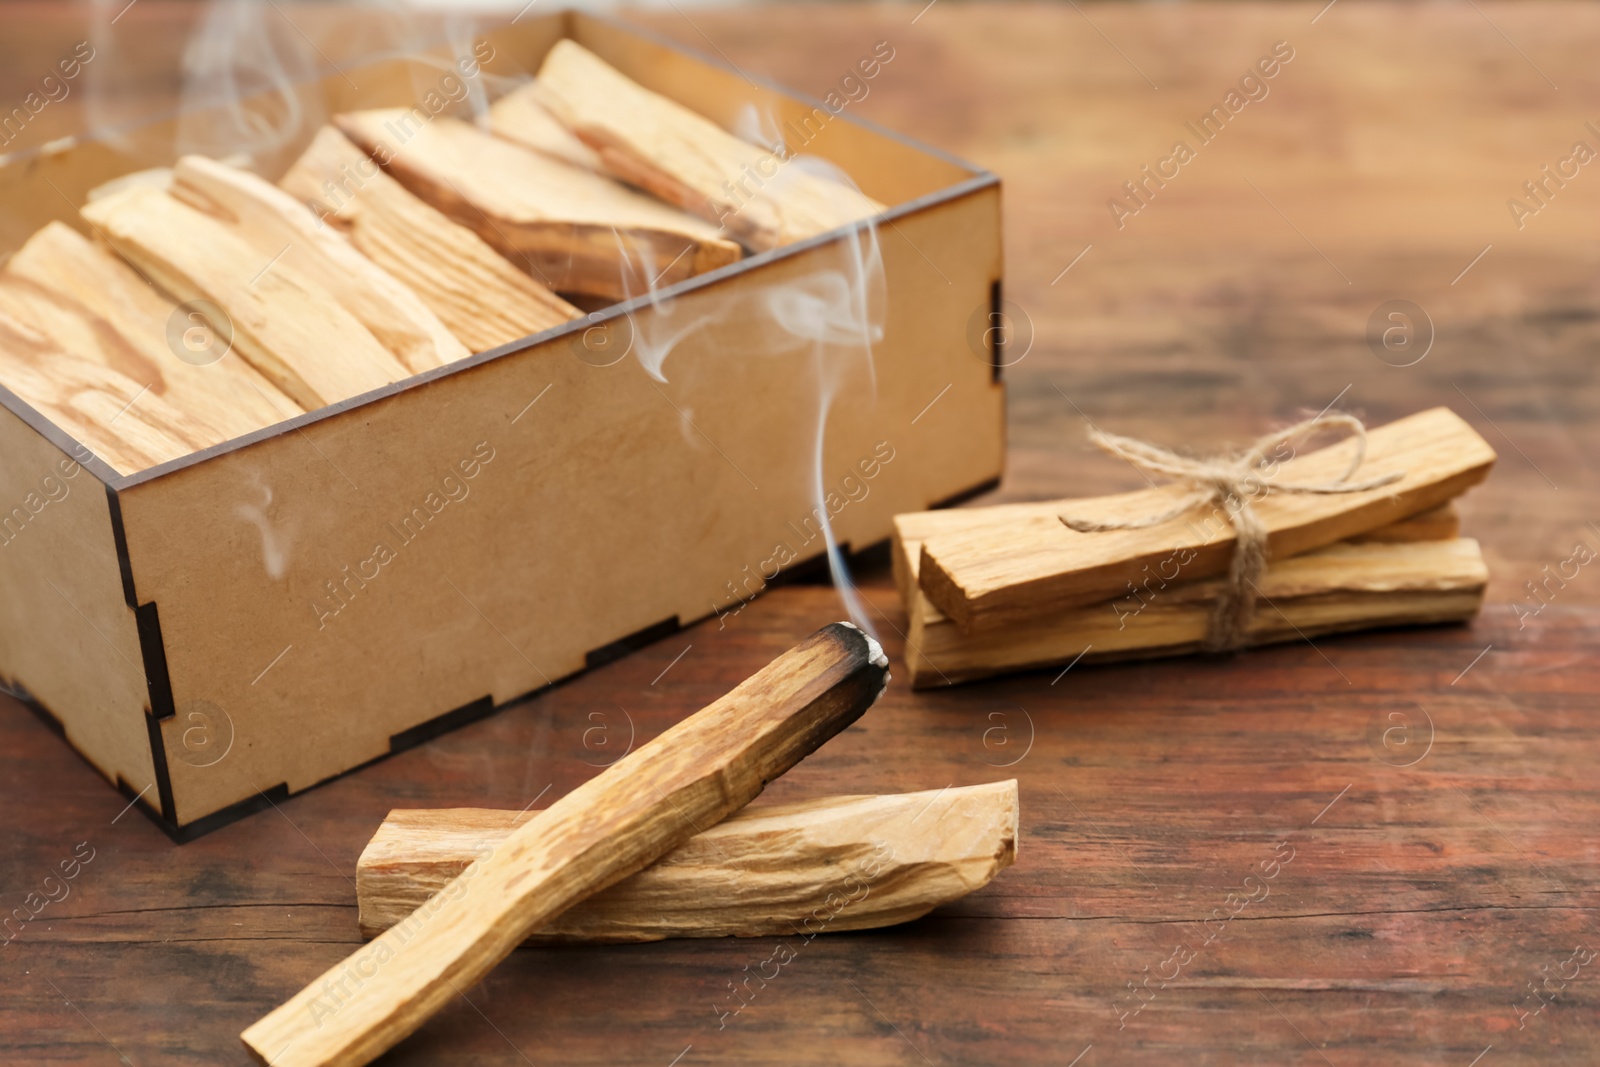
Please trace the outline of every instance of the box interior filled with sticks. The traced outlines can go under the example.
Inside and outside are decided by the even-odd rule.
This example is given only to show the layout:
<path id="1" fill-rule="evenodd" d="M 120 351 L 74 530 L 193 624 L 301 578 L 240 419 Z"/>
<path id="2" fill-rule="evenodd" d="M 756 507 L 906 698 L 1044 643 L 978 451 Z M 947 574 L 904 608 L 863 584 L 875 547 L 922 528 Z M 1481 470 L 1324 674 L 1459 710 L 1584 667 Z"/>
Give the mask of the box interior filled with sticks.
<path id="1" fill-rule="evenodd" d="M 0 165 L 0 677 L 29 696 L 98 770 L 182 838 L 467 721 L 691 621 L 729 610 L 790 569 L 890 537 L 894 514 L 932 507 L 992 485 L 1004 462 L 1001 333 L 987 328 L 1001 301 L 1000 188 L 995 176 L 857 121 L 842 98 L 806 100 L 627 28 L 568 12 L 516 23 L 435 53 L 386 61 L 141 125 L 53 144 Z M 894 59 L 883 43 L 849 73 L 869 79 Z"/>

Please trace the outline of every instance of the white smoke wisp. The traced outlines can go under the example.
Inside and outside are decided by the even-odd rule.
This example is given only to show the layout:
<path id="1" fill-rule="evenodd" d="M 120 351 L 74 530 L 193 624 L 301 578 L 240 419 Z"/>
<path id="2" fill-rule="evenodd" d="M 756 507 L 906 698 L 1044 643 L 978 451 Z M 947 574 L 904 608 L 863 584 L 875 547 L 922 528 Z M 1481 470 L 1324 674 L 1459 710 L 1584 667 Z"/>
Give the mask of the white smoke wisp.
<path id="1" fill-rule="evenodd" d="M 173 155 L 195 153 L 255 166 L 305 140 L 329 117 L 314 84 L 327 77 L 343 78 L 356 92 L 363 65 L 400 56 L 417 60 L 424 66 L 443 65 L 436 54 L 442 43 L 452 48 L 458 60 L 470 57 L 482 20 L 471 12 L 424 12 L 397 0 L 328 9 L 314 19 L 292 5 L 247 0 L 212 0 L 202 6 L 179 56 L 179 117 Z M 136 21 L 139 9 L 123 0 L 93 0 L 89 37 L 96 59 L 83 67 L 87 136 L 126 149 L 150 150 L 138 127 L 161 114 L 148 111 L 148 96 L 124 88 L 143 81 L 149 58 L 128 52 L 125 16 Z M 484 79 L 464 78 L 474 116 L 488 109 Z M 418 78 L 418 93 L 439 88 Z"/>
<path id="2" fill-rule="evenodd" d="M 237 0 L 217 0 L 206 8 L 204 17 L 188 41 L 182 57 L 183 83 L 177 154 L 200 153 L 219 158 L 234 156 L 257 160 L 293 142 L 307 123 L 306 106 L 295 84 L 314 77 L 318 67 L 305 42 L 287 36 L 295 33 L 269 5 Z"/>
<path id="3" fill-rule="evenodd" d="M 262 563 L 267 575 L 274 580 L 281 580 L 287 572 L 289 553 L 295 538 L 297 523 L 276 524 L 273 515 L 274 495 L 270 485 L 263 481 L 259 471 L 252 469 L 249 473 L 250 488 L 259 495 L 259 502 L 244 502 L 236 504 L 234 510 L 236 516 L 254 526 L 260 534 Z"/>
<path id="4" fill-rule="evenodd" d="M 875 346 L 882 340 L 887 301 L 884 268 L 875 220 L 866 220 L 831 246 L 834 263 L 783 282 L 743 285 L 714 303 L 709 310 L 688 313 L 683 302 L 662 294 L 651 277 L 651 257 L 639 254 L 617 235 L 624 262 L 622 279 L 629 301 L 640 296 L 652 314 L 627 313 L 632 353 L 655 381 L 668 384 L 667 360 L 680 343 L 692 336 L 706 336 L 717 325 L 758 326 L 763 343 L 759 350 L 747 352 L 742 358 L 793 359 L 797 380 L 806 382 L 816 410 L 807 484 L 814 514 L 820 518 L 831 576 L 852 621 L 869 634 L 877 635 L 854 584 L 831 522 L 824 481 L 828 418 L 835 400 L 855 374 L 865 372 L 870 398 L 876 399 Z M 846 176 L 825 161 L 794 156 L 784 163 L 853 186 Z"/>
<path id="5" fill-rule="evenodd" d="M 747 102 L 741 106 L 734 118 L 731 132 L 740 139 L 767 149 L 781 156 L 785 154 L 785 140 L 780 126 L 773 115 Z"/>
<path id="6" fill-rule="evenodd" d="M 865 609 L 832 526 L 824 482 L 826 429 L 830 409 L 843 383 L 845 361 L 859 358 L 866 366 L 874 400 L 876 396 L 876 371 L 873 348 L 882 338 L 885 281 L 876 227 L 868 224 L 840 246 L 848 269 L 812 276 L 803 285 L 774 288 L 767 296 L 774 321 L 789 335 L 811 339 L 814 375 L 819 387 L 812 467 L 812 496 L 816 513 L 821 516 L 830 575 L 852 621 L 876 640 L 882 641 Z"/>

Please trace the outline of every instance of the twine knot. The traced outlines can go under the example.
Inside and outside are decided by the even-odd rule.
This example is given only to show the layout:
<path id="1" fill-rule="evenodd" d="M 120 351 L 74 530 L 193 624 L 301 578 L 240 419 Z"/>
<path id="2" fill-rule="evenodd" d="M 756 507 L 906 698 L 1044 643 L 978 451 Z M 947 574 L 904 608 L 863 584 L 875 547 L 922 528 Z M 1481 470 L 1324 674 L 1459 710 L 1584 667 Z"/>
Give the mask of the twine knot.
<path id="1" fill-rule="evenodd" d="M 1349 481 L 1365 460 L 1366 430 L 1360 419 L 1345 413 L 1323 414 L 1260 438 L 1241 453 L 1203 458 L 1188 457 L 1161 446 L 1091 428 L 1088 438 L 1098 447 L 1129 462 L 1142 471 L 1192 486 L 1194 490 L 1164 511 L 1139 519 L 1109 522 L 1059 515 L 1062 522 L 1073 530 L 1086 533 L 1148 528 L 1168 522 L 1196 507 L 1220 503 L 1237 537 L 1225 585 L 1213 608 L 1203 646 L 1207 651 L 1229 651 L 1243 647 L 1254 612 L 1259 580 L 1266 567 L 1268 531 L 1251 507 L 1252 501 L 1273 492 L 1304 494 L 1341 494 L 1368 491 L 1394 483 L 1406 475 L 1399 471 L 1358 482 Z M 1337 479 L 1318 483 L 1289 482 L 1278 479 L 1276 450 L 1280 444 L 1324 428 L 1340 429 L 1355 437 L 1357 446 L 1350 464 Z"/>

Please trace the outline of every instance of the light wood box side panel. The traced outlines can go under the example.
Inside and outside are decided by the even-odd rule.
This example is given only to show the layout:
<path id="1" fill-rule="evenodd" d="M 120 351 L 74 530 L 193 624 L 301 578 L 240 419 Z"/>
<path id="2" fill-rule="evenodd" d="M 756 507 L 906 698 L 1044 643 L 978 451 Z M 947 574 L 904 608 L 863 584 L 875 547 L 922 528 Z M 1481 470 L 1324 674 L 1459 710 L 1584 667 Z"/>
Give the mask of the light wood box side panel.
<path id="1" fill-rule="evenodd" d="M 113 530 L 111 506 L 104 484 L 10 409 L 0 408 L 0 557 L 0 675 L 20 685 L 60 722 L 69 742 L 111 782 L 123 781 L 135 792 L 150 789 L 144 796 L 150 808 L 159 809 L 146 715 L 149 699 L 135 614 L 126 603 Z"/>

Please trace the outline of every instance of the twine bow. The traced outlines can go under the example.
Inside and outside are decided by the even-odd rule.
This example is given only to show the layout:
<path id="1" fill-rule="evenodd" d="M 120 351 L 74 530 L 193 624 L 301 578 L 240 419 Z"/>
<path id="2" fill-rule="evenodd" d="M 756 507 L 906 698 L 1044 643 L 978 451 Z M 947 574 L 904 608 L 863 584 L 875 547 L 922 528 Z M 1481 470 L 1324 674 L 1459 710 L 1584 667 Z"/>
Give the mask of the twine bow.
<path id="1" fill-rule="evenodd" d="M 1403 470 L 1358 482 L 1349 481 L 1365 459 L 1366 435 L 1364 424 L 1351 414 L 1323 414 L 1260 438 L 1242 453 L 1195 459 L 1151 443 L 1091 429 L 1089 437 L 1096 446 L 1131 463 L 1140 470 L 1193 486 L 1193 491 L 1162 512 L 1138 519 L 1113 523 L 1061 515 L 1060 520 L 1071 529 L 1084 533 L 1148 528 L 1167 522 L 1194 508 L 1220 502 L 1237 537 L 1226 584 L 1215 603 L 1204 642 L 1207 651 L 1227 651 L 1242 647 L 1254 612 L 1258 582 L 1266 566 L 1268 530 L 1250 507 L 1253 499 L 1275 491 L 1300 494 L 1341 494 L 1367 491 L 1391 484 L 1406 476 Z M 1323 428 L 1341 429 L 1356 437 L 1357 446 L 1350 464 L 1337 479 L 1319 483 L 1283 482 L 1265 470 L 1278 444 Z"/>

